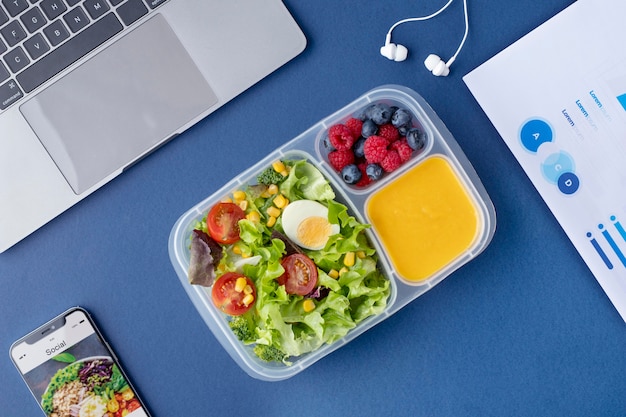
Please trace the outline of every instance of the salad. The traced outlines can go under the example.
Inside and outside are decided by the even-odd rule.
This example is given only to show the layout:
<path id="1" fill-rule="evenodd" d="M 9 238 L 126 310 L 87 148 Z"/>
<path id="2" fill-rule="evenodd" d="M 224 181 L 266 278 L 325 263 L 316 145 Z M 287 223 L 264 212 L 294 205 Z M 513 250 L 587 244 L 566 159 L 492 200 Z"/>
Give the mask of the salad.
<path id="1" fill-rule="evenodd" d="M 367 318 L 381 313 L 386 307 L 390 292 L 390 281 L 378 268 L 377 254 L 364 232 L 371 226 L 361 223 L 349 214 L 346 206 L 337 201 L 333 188 L 320 171 L 306 159 L 277 161 L 258 175 L 256 183 L 235 191 L 213 206 L 202 220 L 195 225 L 190 240 L 190 261 L 188 277 L 191 284 L 206 287 L 216 308 L 223 312 L 235 336 L 245 344 L 253 346 L 254 353 L 263 361 L 291 364 L 290 360 L 341 338 Z"/>
<path id="2" fill-rule="evenodd" d="M 42 397 L 42 407 L 47 416 L 54 417 L 122 417 L 141 407 L 139 402 L 115 363 L 108 357 L 79 360 L 60 369 L 53 375 L 47 388 Z"/>

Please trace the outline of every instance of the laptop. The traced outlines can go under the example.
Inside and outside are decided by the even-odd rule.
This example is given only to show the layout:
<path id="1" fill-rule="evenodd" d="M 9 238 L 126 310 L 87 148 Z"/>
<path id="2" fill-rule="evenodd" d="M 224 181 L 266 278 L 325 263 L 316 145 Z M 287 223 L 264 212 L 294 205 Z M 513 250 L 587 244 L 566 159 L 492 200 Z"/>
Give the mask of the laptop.
<path id="1" fill-rule="evenodd" d="M 0 0 L 0 253 L 4 251 L 118 175 L 141 158 L 176 136 L 302 52 L 306 44 L 306 38 L 281 0 Z"/>

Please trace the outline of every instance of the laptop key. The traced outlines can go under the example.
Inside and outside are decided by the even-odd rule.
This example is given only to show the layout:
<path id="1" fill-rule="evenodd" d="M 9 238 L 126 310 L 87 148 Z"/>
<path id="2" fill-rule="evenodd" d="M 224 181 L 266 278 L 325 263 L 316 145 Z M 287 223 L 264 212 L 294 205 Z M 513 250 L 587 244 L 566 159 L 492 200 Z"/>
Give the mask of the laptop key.
<path id="1" fill-rule="evenodd" d="M 24 96 L 22 91 L 14 80 L 10 80 L 4 84 L 0 85 L 0 110 L 4 110 Z"/>
<path id="2" fill-rule="evenodd" d="M 27 0 L 2 0 L 2 3 L 13 18 L 28 8 L 28 4 Z"/>
<path id="3" fill-rule="evenodd" d="M 38 7 L 34 7 L 29 10 L 20 17 L 24 25 L 29 32 L 29 33 L 33 33 L 42 27 L 46 24 L 46 20 L 43 15 L 41 11 Z"/>
<path id="4" fill-rule="evenodd" d="M 144 15 L 147 14 L 148 10 L 144 4 L 142 0 L 129 0 L 116 9 L 125 25 L 130 25 Z"/>
<path id="5" fill-rule="evenodd" d="M 57 46 L 70 36 L 68 29 L 65 26 L 60 19 L 53 22 L 45 28 L 43 31 L 52 46 Z"/>
<path id="6" fill-rule="evenodd" d="M 168 0 L 147 0 L 148 4 L 151 9 L 154 9 L 167 1 Z"/>
<path id="7" fill-rule="evenodd" d="M 7 43 L 9 47 L 15 46 L 21 41 L 26 38 L 26 32 L 18 21 L 16 20 L 11 22 L 1 29 L 0 28 L 0 32 Z"/>
<path id="8" fill-rule="evenodd" d="M 53 20 L 59 16 L 67 10 L 67 8 L 62 0 L 41 0 L 40 6 L 43 11 L 46 15 L 49 20 Z"/>
<path id="9" fill-rule="evenodd" d="M 71 31 L 75 33 L 79 31 L 89 24 L 89 19 L 82 8 L 80 6 L 71 10 L 63 16 L 63 18 Z"/>
<path id="10" fill-rule="evenodd" d="M 44 54 L 50 50 L 50 47 L 41 34 L 38 33 L 33 36 L 24 42 L 23 44 L 31 59 L 36 60 Z"/>
<path id="11" fill-rule="evenodd" d="M 0 61 L 0 82 L 2 82 L 9 78 L 10 76 L 10 74 L 3 64 Z"/>
<path id="12" fill-rule="evenodd" d="M 27 68 L 16 77 L 19 83 L 27 94 L 97 47 L 109 39 L 122 30 L 123 26 L 114 14 L 109 13 L 91 25 Z"/>
<path id="13" fill-rule="evenodd" d="M 97 19 L 107 12 L 110 9 L 106 1 L 107 0 L 86 0 L 83 5 L 93 20 Z"/>
<path id="14" fill-rule="evenodd" d="M 4 25 L 9 19 L 7 15 L 1 7 L 0 9 L 0 26 Z"/>
<path id="15" fill-rule="evenodd" d="M 16 73 L 20 71 L 26 67 L 30 62 L 23 49 L 18 46 L 18 47 L 10 51 L 3 56 L 5 62 L 9 68 L 12 72 Z"/>

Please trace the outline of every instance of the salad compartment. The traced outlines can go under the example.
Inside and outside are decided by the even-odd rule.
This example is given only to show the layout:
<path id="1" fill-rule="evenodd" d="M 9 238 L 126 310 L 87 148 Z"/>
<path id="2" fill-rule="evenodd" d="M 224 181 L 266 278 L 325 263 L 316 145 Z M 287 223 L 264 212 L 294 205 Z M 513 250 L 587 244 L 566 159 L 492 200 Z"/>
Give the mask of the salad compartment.
<path id="1" fill-rule="evenodd" d="M 252 377 L 268 381 L 284 380 L 295 375 L 382 321 L 439 283 L 457 269 L 477 256 L 487 247 L 495 231 L 495 211 L 488 195 L 475 171 L 450 133 L 428 104 L 414 91 L 398 85 L 385 85 L 370 91 L 313 126 L 234 178 L 214 193 L 185 212 L 173 226 L 168 245 L 171 262 L 188 296 L 209 328 L 238 365 Z M 363 232 L 376 253 L 377 269 L 389 281 L 387 301 L 383 310 L 362 320 L 343 337 L 296 357 L 290 357 L 288 363 L 262 361 L 253 351 L 253 345 L 241 343 L 229 326 L 230 317 L 215 306 L 211 296 L 211 288 L 190 284 L 188 273 L 191 259 L 190 242 L 194 229 L 206 218 L 208 211 L 226 196 L 257 182 L 258 175 L 277 161 L 305 161 L 319 171 L 332 187 L 337 202 L 347 207 L 349 215 L 369 226 Z M 411 115 L 409 123 L 401 126 L 399 142 L 387 147 L 404 155 L 402 162 L 371 177 L 354 182 L 355 169 L 349 173 L 338 169 L 333 154 L 335 141 L 329 141 L 329 133 L 337 138 L 343 130 L 332 126 L 360 124 L 350 119 L 368 119 L 374 105 L 379 103 L 395 112 L 403 108 Z M 421 255 L 431 260 L 415 267 L 413 260 Z M 398 222 L 402 217 L 409 220 L 407 227 Z M 364 157 L 357 156 L 356 166 Z M 364 175 L 367 162 L 360 169 Z M 411 146 L 410 152 L 405 145 L 408 141 Z M 390 163 L 380 163 L 386 168 Z"/>

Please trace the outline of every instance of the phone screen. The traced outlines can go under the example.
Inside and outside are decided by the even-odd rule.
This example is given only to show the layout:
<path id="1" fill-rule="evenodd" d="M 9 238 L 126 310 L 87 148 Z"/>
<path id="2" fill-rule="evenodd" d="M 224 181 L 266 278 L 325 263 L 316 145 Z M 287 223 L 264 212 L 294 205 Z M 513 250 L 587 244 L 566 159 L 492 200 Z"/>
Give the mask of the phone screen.
<path id="1" fill-rule="evenodd" d="M 47 417 L 148 417 L 148 413 L 129 382 L 113 353 L 109 348 L 86 311 L 77 307 L 62 314 L 14 343 L 10 350 L 12 359 L 32 393 Z"/>

